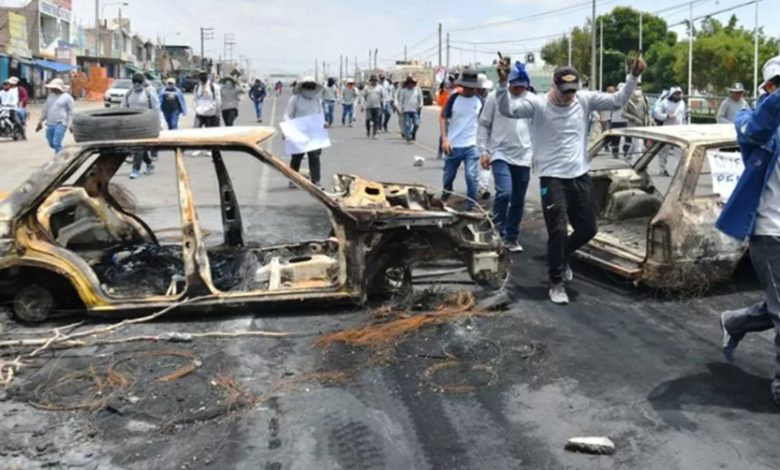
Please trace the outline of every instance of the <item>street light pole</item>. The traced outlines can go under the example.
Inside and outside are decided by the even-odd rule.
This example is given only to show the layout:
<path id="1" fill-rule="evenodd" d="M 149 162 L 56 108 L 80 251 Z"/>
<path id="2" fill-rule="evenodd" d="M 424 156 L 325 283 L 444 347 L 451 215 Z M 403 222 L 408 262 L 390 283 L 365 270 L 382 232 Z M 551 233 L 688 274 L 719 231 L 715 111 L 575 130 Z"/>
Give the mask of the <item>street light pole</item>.
<path id="1" fill-rule="evenodd" d="M 755 13 L 754 36 L 754 71 L 753 75 L 754 85 L 754 98 L 758 98 L 758 73 L 759 51 L 759 37 L 758 32 L 759 10 L 759 0 L 755 0 Z"/>
<path id="2" fill-rule="evenodd" d="M 591 77 L 589 81 L 591 90 L 595 88 L 596 80 L 596 27 L 595 23 L 596 17 L 596 0 L 593 0 L 592 5 L 592 16 L 591 27 L 592 31 L 591 52 Z"/>
<path id="3" fill-rule="evenodd" d="M 643 51 L 643 12 L 640 11 L 639 32 L 639 49 L 640 56 Z"/>
<path id="4" fill-rule="evenodd" d="M 570 30 L 568 37 L 568 64 L 571 68 L 572 64 L 572 31 L 574 30 Z"/>
<path id="5" fill-rule="evenodd" d="M 692 95 L 692 71 L 693 49 L 694 32 L 693 31 L 693 1 L 689 5 L 689 46 L 688 69 L 688 98 L 690 104 L 690 99 Z M 691 121 L 691 114 L 689 109 L 688 114 L 688 125 Z"/>
<path id="6" fill-rule="evenodd" d="M 603 19 L 600 23 L 600 44 L 599 51 L 600 55 L 599 66 L 599 91 L 603 91 L 603 57 L 604 53 L 603 36 Z"/>

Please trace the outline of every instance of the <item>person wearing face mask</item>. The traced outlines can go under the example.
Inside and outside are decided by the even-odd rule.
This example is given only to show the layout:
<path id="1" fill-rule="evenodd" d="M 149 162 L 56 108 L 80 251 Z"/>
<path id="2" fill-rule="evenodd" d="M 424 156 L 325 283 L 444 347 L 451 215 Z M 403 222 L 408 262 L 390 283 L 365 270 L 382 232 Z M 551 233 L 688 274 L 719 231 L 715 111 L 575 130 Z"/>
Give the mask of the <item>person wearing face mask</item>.
<path id="1" fill-rule="evenodd" d="M 625 117 L 623 117 L 622 109 L 610 112 L 610 129 L 621 129 L 627 127 L 628 123 Z M 610 146 L 612 153 L 614 159 L 618 159 L 620 151 L 621 137 L 619 136 L 614 136 L 610 138 Z M 623 151 L 626 156 L 630 148 L 630 140 L 626 138 L 623 143 Z M 617 87 L 618 93 L 625 85 L 625 83 L 619 83 Z"/>
<path id="2" fill-rule="evenodd" d="M 336 79 L 332 77 L 327 79 L 327 86 L 323 89 L 322 94 L 323 107 L 325 116 L 325 120 L 328 127 L 332 127 L 334 119 L 335 109 L 338 98 L 338 88 L 336 84 Z"/>
<path id="3" fill-rule="evenodd" d="M 284 114 L 284 120 L 287 121 L 315 114 L 324 114 L 324 111 L 321 99 L 322 87 L 313 77 L 305 77 L 296 84 L 295 94 L 290 98 Z M 299 172 L 304 155 L 307 157 L 309 166 L 311 182 L 320 187 L 321 169 L 320 158 L 322 150 L 318 149 L 304 154 L 292 154 L 290 167 L 297 172 Z M 297 187 L 290 181 L 290 188 Z"/>
<path id="4" fill-rule="evenodd" d="M 255 107 L 257 123 L 262 123 L 262 117 L 264 100 L 267 95 L 266 87 L 260 79 L 256 79 L 253 85 L 249 91 L 249 98 L 253 103 Z M 277 82 L 278 85 L 282 82 Z"/>
<path id="5" fill-rule="evenodd" d="M 185 97 L 180 89 L 176 85 L 175 79 L 170 78 L 166 80 L 166 85 L 160 93 L 158 98 L 167 126 L 169 130 L 174 130 L 178 129 L 179 116 L 186 115 L 187 110 Z"/>
<path id="6" fill-rule="evenodd" d="M 511 252 L 522 252 L 523 248 L 518 239 L 530 177 L 532 154 L 532 145 L 528 119 L 515 119 L 504 116 L 498 111 L 495 91 L 488 95 L 480 117 L 477 138 L 477 144 L 481 154 L 481 164 L 484 169 L 492 169 L 495 189 L 492 218 L 505 244 Z M 511 99 L 528 96 L 530 84 L 530 78 L 523 63 L 517 62 L 508 76 L 508 88 Z"/>
<path id="7" fill-rule="evenodd" d="M 220 81 L 221 109 L 222 118 L 226 127 L 232 127 L 235 120 L 239 114 L 238 109 L 239 103 L 244 92 L 240 88 L 236 86 L 236 82 L 234 78 L 230 76 L 226 76 Z"/>
<path id="8" fill-rule="evenodd" d="M 722 124 L 729 124 L 733 123 L 738 113 L 743 109 L 749 108 L 749 106 L 744 99 L 744 87 L 742 83 L 735 83 L 729 90 L 730 96 L 723 101 L 720 106 L 716 116 L 716 122 Z"/>
<path id="9" fill-rule="evenodd" d="M 160 115 L 160 107 L 157 95 L 148 84 L 144 75 L 140 73 L 135 73 L 132 78 L 132 87 L 126 94 L 120 106 L 120 107 L 136 109 L 149 109 Z M 152 174 L 155 169 L 148 151 L 134 151 L 132 170 L 129 176 L 130 179 L 134 179 L 139 178 L 142 162 L 146 164 L 146 174 Z"/>
<path id="10" fill-rule="evenodd" d="M 645 127 L 653 124 L 650 114 L 650 106 L 645 96 L 643 95 L 640 82 L 631 97 L 631 98 L 622 111 L 623 116 L 627 122 L 627 127 Z M 632 154 L 639 154 L 643 151 L 641 138 L 633 141 L 630 137 L 626 137 L 625 144 L 628 145 L 628 150 L 624 149 L 624 156 L 628 163 L 631 163 L 633 159 Z M 629 150 L 631 150 L 631 154 L 628 154 Z M 631 147 L 634 147 L 632 151 Z"/>
<path id="11" fill-rule="evenodd" d="M 386 96 L 383 88 L 379 83 L 376 75 L 371 75 L 369 79 L 369 85 L 364 88 L 361 95 L 363 102 L 363 106 L 362 111 L 365 112 L 367 137 L 377 140 L 377 132 L 382 126 L 382 113 Z"/>
<path id="12" fill-rule="evenodd" d="M 656 114 L 657 118 L 662 121 L 664 126 L 677 125 L 681 125 L 685 123 L 686 105 L 682 98 L 683 95 L 681 87 L 672 87 L 667 98 L 661 103 Z M 667 144 L 661 151 L 658 156 L 660 169 L 659 175 L 665 177 L 669 177 L 668 166 L 668 161 L 670 153 L 674 153 L 678 157 L 681 155 L 678 147 L 673 148 Z"/>
<path id="13" fill-rule="evenodd" d="M 220 88 L 212 83 L 207 72 L 202 71 L 199 75 L 199 81 L 196 85 L 193 91 L 193 96 L 195 104 L 195 128 L 208 127 L 220 127 L 220 113 L 222 106 Z"/>
<path id="14" fill-rule="evenodd" d="M 551 90 L 543 96 L 529 94 L 512 100 L 506 86 L 510 69 L 509 64 L 502 58 L 498 67 L 500 85 L 496 95 L 499 110 L 502 115 L 522 119 L 532 119 L 531 132 L 534 151 L 533 162 L 539 173 L 543 211 L 548 234 L 547 252 L 550 283 L 549 298 L 555 304 L 567 304 L 569 300 L 564 283 L 574 278 L 568 259 L 579 248 L 590 241 L 597 234 L 597 215 L 593 195 L 593 185 L 589 175 L 588 130 L 593 111 L 617 111 L 627 103 L 637 84 L 637 80 L 646 67 L 645 61 L 637 57 L 631 66 L 631 74 L 622 90 L 614 94 L 580 90 L 580 73 L 570 65 L 555 69 Z M 567 234 L 569 223 L 574 228 L 572 235 Z"/>
<path id="15" fill-rule="evenodd" d="M 759 99 L 754 110 L 747 108 L 738 112 L 734 123 L 745 168 L 716 223 L 716 227 L 725 234 L 741 242 L 748 240 L 750 257 L 756 274 L 765 290 L 765 300 L 745 308 L 721 312 L 720 321 L 722 336 L 722 351 L 727 361 L 733 361 L 736 347 L 748 332 L 762 332 L 774 328 L 775 370 L 771 391 L 775 404 L 780 405 L 780 287 L 780 201 L 780 90 L 780 55 L 770 59 L 762 69 L 764 81 L 760 88 L 765 92 Z"/>

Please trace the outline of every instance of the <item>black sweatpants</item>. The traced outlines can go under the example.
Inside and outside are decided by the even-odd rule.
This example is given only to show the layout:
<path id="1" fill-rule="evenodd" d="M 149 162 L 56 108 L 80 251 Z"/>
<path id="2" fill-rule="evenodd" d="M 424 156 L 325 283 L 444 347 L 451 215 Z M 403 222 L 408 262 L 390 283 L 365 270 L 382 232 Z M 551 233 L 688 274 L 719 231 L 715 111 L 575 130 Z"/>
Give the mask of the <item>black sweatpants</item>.
<path id="1" fill-rule="evenodd" d="M 585 174 L 579 177 L 570 179 L 549 177 L 540 178 L 543 211 L 548 234 L 547 251 L 549 278 L 552 283 L 559 283 L 563 281 L 566 266 L 572 253 L 590 241 L 596 234 L 598 229 L 596 207 L 593 200 L 593 185 L 589 175 Z M 574 230 L 572 234 L 568 235 L 567 224 L 570 223 Z"/>
<path id="2" fill-rule="evenodd" d="M 308 164 L 310 172 L 311 181 L 315 184 L 319 185 L 321 174 L 320 157 L 322 150 L 314 150 L 316 151 L 311 151 L 306 154 L 293 154 L 291 157 L 291 162 L 290 167 L 297 172 L 299 172 L 303 157 L 306 155 L 308 159 Z"/>
<path id="3" fill-rule="evenodd" d="M 208 127 L 220 127 L 220 117 L 215 115 L 216 116 L 206 116 L 196 115 L 195 119 L 195 123 L 194 128 Z"/>
<path id="4" fill-rule="evenodd" d="M 233 126 L 234 121 L 238 116 L 238 108 L 232 108 L 230 109 L 222 109 L 222 115 L 223 121 L 226 127 Z"/>
<path id="5" fill-rule="evenodd" d="M 368 108 L 365 110 L 366 114 L 366 126 L 367 136 L 376 135 L 379 129 L 382 128 L 383 111 L 382 108 Z M 372 122 L 373 124 L 373 134 L 372 131 Z"/>

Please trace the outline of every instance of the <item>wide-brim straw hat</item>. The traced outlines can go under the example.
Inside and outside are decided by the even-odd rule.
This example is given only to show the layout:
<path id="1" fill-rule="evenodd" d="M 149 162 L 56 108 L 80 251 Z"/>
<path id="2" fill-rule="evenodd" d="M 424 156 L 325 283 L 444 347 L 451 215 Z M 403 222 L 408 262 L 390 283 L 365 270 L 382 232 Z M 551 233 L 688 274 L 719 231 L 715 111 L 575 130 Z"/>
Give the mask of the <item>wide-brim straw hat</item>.
<path id="1" fill-rule="evenodd" d="M 56 78 L 52 79 L 49 83 L 45 85 L 45 88 L 54 89 L 56 89 L 60 91 L 65 92 L 67 91 L 67 88 L 62 79 Z"/>

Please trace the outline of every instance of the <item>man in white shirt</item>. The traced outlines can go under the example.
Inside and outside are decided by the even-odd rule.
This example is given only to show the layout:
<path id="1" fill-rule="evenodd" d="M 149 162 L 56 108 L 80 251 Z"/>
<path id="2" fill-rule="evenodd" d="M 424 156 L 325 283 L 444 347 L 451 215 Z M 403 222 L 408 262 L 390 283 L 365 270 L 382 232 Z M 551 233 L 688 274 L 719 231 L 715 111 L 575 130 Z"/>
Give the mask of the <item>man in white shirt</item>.
<path id="1" fill-rule="evenodd" d="M 443 185 L 444 190 L 452 193 L 453 185 L 461 161 L 464 165 L 468 200 L 467 208 L 471 208 L 476 200 L 479 174 L 479 161 L 480 155 L 477 146 L 477 130 L 483 105 L 481 98 L 477 96 L 476 92 L 480 87 L 477 73 L 467 68 L 461 74 L 455 84 L 461 87 L 461 91 L 453 93 L 448 100 L 440 117 L 440 127 L 442 142 L 442 149 L 446 156 L 444 164 Z"/>
<path id="2" fill-rule="evenodd" d="M 492 218 L 510 252 L 520 252 L 524 249 L 518 240 L 519 230 L 523 215 L 526 194 L 529 183 L 532 158 L 532 147 L 528 119 L 515 119 L 504 116 L 499 112 L 496 101 L 496 91 L 488 95 L 479 121 L 478 138 L 482 166 L 486 169 L 491 168 L 494 176 L 495 192 Z M 525 69 L 524 65 L 518 62 L 508 76 L 509 92 L 513 99 L 527 96 L 530 85 L 530 78 Z"/>
<path id="3" fill-rule="evenodd" d="M 11 120 L 17 127 L 23 139 L 26 139 L 24 131 L 24 126 L 21 119 L 16 111 L 19 106 L 19 97 L 18 90 L 12 86 L 10 80 L 5 80 L 0 91 L 0 105 L 8 109 Z"/>
<path id="4" fill-rule="evenodd" d="M 637 79 L 647 66 L 640 57 L 633 62 L 631 74 L 622 90 L 615 94 L 586 91 L 580 91 L 580 75 L 574 67 L 567 66 L 556 68 L 553 78 L 554 85 L 547 94 L 540 96 L 531 94 L 512 100 L 507 89 L 507 81 L 510 70 L 509 64 L 503 61 L 499 64 L 498 72 L 501 85 L 496 94 L 499 111 L 507 117 L 532 119 L 531 129 L 534 151 L 534 165 L 539 171 L 543 211 L 548 233 L 547 253 L 551 286 L 549 294 L 552 303 L 567 304 L 569 300 L 564 283 L 574 278 L 569 263 L 569 258 L 578 249 L 590 241 L 597 234 L 597 215 L 593 195 L 593 185 L 589 175 L 588 134 L 592 112 L 620 110 L 627 103 L 637 84 Z M 568 234 L 568 224 L 573 227 L 573 234 Z"/>
<path id="5" fill-rule="evenodd" d="M 686 110 L 686 106 L 683 100 L 683 93 L 681 87 L 672 87 L 667 97 L 659 105 L 656 112 L 656 117 L 662 121 L 662 125 L 666 126 L 673 125 L 681 125 L 685 123 Z M 669 153 L 673 151 L 679 159 L 680 153 L 679 148 L 673 148 L 667 144 L 658 155 L 660 168 L 660 176 L 669 177 L 670 175 L 667 168 L 668 164 Z"/>

